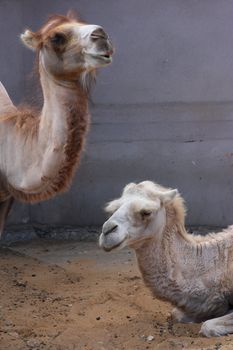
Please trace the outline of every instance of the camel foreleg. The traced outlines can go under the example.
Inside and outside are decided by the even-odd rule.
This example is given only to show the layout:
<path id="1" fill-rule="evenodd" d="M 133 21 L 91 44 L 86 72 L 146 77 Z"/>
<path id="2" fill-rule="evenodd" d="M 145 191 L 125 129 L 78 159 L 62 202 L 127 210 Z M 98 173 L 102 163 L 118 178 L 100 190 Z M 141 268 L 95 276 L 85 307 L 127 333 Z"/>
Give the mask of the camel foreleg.
<path id="1" fill-rule="evenodd" d="M 200 332 L 202 334 L 207 337 L 217 336 L 221 336 L 233 333 L 233 311 L 231 310 L 230 312 L 223 316 L 205 321 L 202 325 Z"/>
<path id="2" fill-rule="evenodd" d="M 0 238 L 1 236 L 4 228 L 5 222 L 6 220 L 11 208 L 15 198 L 11 197 L 6 200 L 1 202 L 0 203 Z"/>

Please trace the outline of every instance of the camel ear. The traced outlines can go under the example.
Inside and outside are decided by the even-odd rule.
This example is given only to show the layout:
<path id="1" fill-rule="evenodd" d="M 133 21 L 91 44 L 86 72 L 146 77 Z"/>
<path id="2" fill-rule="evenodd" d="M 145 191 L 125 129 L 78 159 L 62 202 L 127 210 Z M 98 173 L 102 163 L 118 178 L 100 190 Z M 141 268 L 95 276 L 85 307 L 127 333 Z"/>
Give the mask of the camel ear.
<path id="1" fill-rule="evenodd" d="M 123 194 L 124 194 L 128 191 L 129 191 L 136 186 L 136 184 L 132 182 L 132 183 L 127 184 L 124 188 L 123 190 Z"/>
<path id="2" fill-rule="evenodd" d="M 38 37 L 37 39 L 36 34 L 29 30 L 25 30 L 25 32 L 21 34 L 20 38 L 25 45 L 32 50 L 36 50 L 36 49 L 38 46 Z"/>
<path id="3" fill-rule="evenodd" d="M 114 200 L 108 203 L 107 204 L 105 207 L 105 211 L 108 213 L 112 214 L 114 212 L 118 209 L 119 209 L 120 205 L 120 201 L 121 200 L 118 199 Z"/>
<path id="4" fill-rule="evenodd" d="M 163 203 L 166 203 L 174 199 L 177 194 L 178 194 L 178 190 L 176 189 L 172 189 L 174 190 L 170 190 L 163 192 L 161 192 L 159 193 L 159 197 Z"/>
<path id="5" fill-rule="evenodd" d="M 68 11 L 66 16 L 71 20 L 82 22 L 82 21 L 78 13 L 75 9 L 72 9 L 68 10 Z"/>

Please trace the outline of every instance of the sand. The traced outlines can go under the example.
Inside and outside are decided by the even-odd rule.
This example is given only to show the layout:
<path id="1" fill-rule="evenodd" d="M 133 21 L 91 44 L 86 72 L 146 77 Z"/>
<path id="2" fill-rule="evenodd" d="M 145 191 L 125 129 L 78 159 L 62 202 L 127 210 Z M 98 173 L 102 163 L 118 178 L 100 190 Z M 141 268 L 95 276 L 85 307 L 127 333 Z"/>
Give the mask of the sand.
<path id="1" fill-rule="evenodd" d="M 134 252 L 126 249 L 119 252 L 106 253 L 101 251 L 95 243 L 71 242 L 58 242 L 42 240 L 36 242 L 22 243 L 0 248 L 0 350 L 25 350 L 29 349 L 68 350 L 137 350 L 156 349 L 163 350 L 178 349 L 233 350 L 233 335 L 217 338 L 205 338 L 199 335 L 200 324 L 173 324 L 170 319 L 171 305 L 153 298 L 142 282 L 135 260 Z"/>

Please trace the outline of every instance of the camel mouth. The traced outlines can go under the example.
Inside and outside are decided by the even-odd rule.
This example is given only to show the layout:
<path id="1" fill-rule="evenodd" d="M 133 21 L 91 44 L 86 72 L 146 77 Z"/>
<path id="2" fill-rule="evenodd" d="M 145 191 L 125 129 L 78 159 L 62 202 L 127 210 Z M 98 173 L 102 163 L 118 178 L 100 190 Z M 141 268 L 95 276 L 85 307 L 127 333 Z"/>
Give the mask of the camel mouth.
<path id="1" fill-rule="evenodd" d="M 95 59 L 102 62 L 102 63 L 106 64 L 110 64 L 112 61 L 112 54 L 108 53 L 95 54 L 93 53 L 86 53 L 91 56 Z"/>
<path id="2" fill-rule="evenodd" d="M 112 56 L 109 54 L 101 54 L 97 55 L 94 57 L 105 62 L 105 64 L 110 64 L 112 61 Z"/>
<path id="3" fill-rule="evenodd" d="M 123 240 L 118 243 L 115 245 L 111 247 L 102 246 L 103 250 L 107 252 L 109 252 L 118 248 L 119 248 L 120 250 L 121 246 L 125 240 L 124 238 Z"/>

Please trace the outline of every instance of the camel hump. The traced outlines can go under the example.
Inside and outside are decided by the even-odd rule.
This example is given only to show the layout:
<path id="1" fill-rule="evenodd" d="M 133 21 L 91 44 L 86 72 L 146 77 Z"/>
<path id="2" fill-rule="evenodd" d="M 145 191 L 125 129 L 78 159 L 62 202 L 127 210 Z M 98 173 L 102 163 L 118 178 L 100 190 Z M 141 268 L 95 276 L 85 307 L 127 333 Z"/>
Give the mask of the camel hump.
<path id="1" fill-rule="evenodd" d="M 0 118 L 1 120 L 1 115 L 8 113 L 11 113 L 17 110 L 9 96 L 5 88 L 1 82 L 0 83 Z"/>

